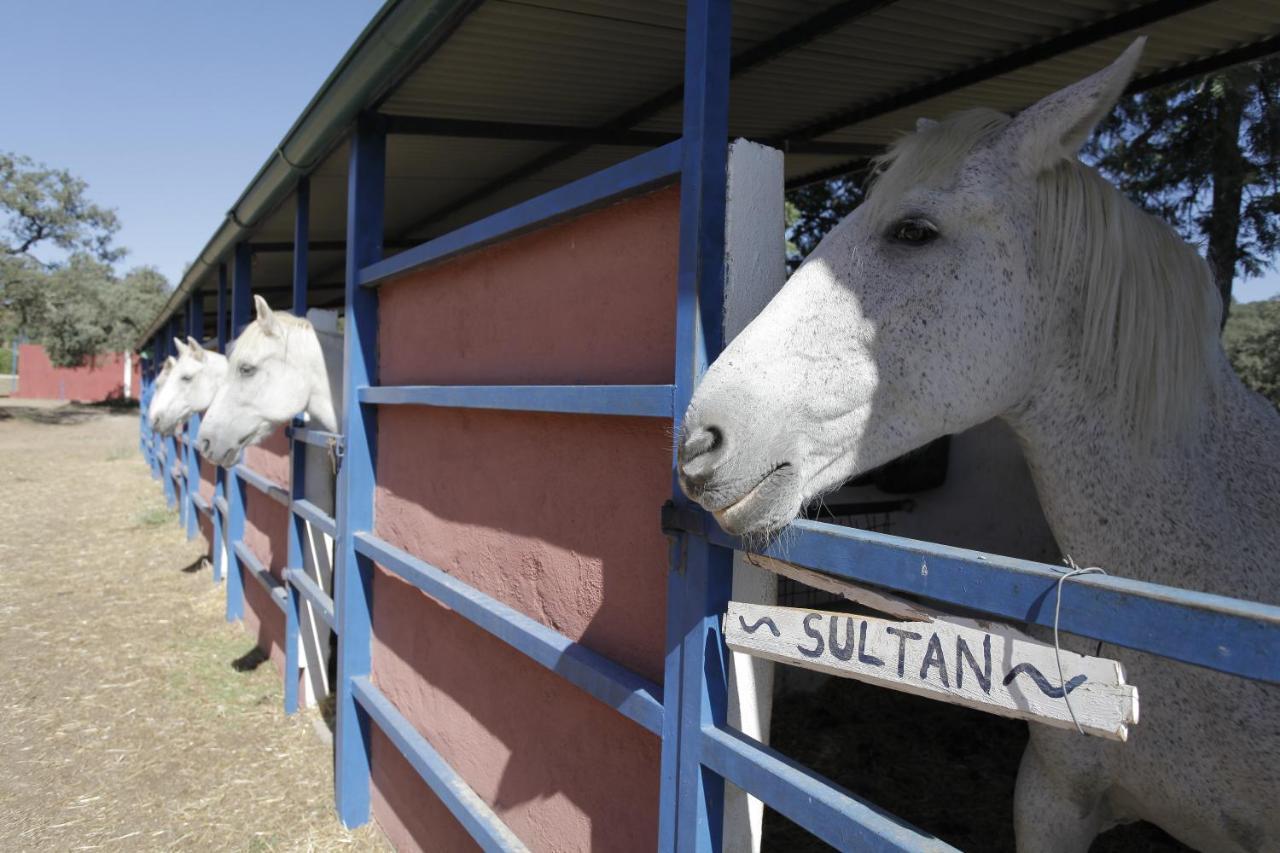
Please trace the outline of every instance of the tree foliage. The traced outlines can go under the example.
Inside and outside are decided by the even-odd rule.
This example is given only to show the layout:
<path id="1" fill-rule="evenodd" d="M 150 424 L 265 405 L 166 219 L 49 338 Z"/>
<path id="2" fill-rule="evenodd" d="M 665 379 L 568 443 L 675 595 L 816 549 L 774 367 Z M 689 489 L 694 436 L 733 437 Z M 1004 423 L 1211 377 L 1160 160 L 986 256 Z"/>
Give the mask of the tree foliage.
<path id="1" fill-rule="evenodd" d="M 1187 240 L 1203 244 L 1221 294 L 1225 321 L 1231 301 L 1232 283 L 1236 276 L 1257 276 L 1270 266 L 1280 245 L 1280 113 L 1280 57 L 1238 65 L 1195 80 L 1127 96 L 1098 128 L 1085 155 L 1133 200 L 1172 223 Z"/>
<path id="2" fill-rule="evenodd" d="M 1265 301 L 1235 305 L 1223 333 L 1224 346 L 1236 371 L 1247 385 L 1280 407 L 1280 297 Z"/>
<path id="3" fill-rule="evenodd" d="M 112 267 L 126 252 L 112 243 L 120 225 L 115 212 L 89 201 L 86 182 L 66 171 L 50 169 L 21 156 L 0 153 L 0 320 L 0 340 L 20 335 L 44 345 L 53 364 L 74 367 L 101 353 L 122 351 L 133 346 L 145 323 L 158 313 L 168 294 L 168 283 L 158 271 L 149 267 L 135 268 L 120 278 Z"/>
<path id="4" fill-rule="evenodd" d="M 5 219 L 0 231 L 0 254 L 11 257 L 24 257 L 34 260 L 39 249 L 53 247 L 68 253 L 85 252 L 106 263 L 118 261 L 126 251 L 111 244 L 120 226 L 115 212 L 92 203 L 87 197 L 87 183 L 67 171 L 50 169 L 26 157 L 0 152 L 0 209 Z"/>
<path id="5" fill-rule="evenodd" d="M 1280 246 L 1280 57 L 1231 67 L 1215 74 L 1125 97 L 1094 134 L 1083 155 L 1136 202 L 1167 220 L 1189 241 L 1204 245 L 1226 306 L 1231 306 L 1231 285 L 1235 275 L 1256 276 L 1270 266 Z M 862 199 L 862 175 L 852 174 L 790 191 L 789 238 L 793 247 L 788 259 L 792 270 Z"/>
<path id="6" fill-rule="evenodd" d="M 789 271 L 793 271 L 824 237 L 864 199 L 862 176 L 858 173 L 798 187 L 787 194 L 787 261 Z"/>

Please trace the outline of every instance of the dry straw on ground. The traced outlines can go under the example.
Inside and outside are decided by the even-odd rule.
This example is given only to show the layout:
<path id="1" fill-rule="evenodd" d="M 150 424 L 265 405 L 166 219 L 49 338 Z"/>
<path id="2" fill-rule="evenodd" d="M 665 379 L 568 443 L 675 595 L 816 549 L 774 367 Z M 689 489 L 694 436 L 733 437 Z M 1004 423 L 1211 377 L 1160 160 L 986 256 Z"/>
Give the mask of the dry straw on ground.
<path id="1" fill-rule="evenodd" d="M 377 829 L 343 830 L 332 811 L 332 753 L 313 730 L 313 716 L 284 717 L 279 676 L 269 663 L 260 665 L 249 633 L 223 620 L 224 591 L 211 582 L 202 541 L 187 542 L 137 451 L 137 416 L 81 407 L 43 407 L 0 400 L 0 774 L 0 850 L 387 850 Z"/>

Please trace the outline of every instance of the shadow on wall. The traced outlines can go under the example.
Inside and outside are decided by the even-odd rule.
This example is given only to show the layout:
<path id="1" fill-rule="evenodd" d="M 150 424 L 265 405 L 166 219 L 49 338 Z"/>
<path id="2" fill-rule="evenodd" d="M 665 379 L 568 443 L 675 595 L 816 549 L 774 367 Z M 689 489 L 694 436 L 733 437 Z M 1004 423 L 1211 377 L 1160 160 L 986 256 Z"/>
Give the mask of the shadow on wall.
<path id="1" fill-rule="evenodd" d="M 659 509 L 669 492 L 669 440 L 663 423 L 641 419 L 447 410 L 383 410 L 379 427 L 379 445 L 398 465 L 379 473 L 378 534 L 536 620 L 660 684 L 662 678 L 667 546 L 659 526 Z M 374 580 L 375 678 L 381 688 L 476 789 L 533 846 L 562 850 L 573 838 L 598 849 L 652 849 L 656 843 L 659 739 L 404 583 L 379 571 Z M 402 447 L 411 440 L 415 453 L 391 455 L 387 447 Z M 389 801 L 403 781 L 386 777 Z"/>
<path id="2" fill-rule="evenodd" d="M 383 406 L 378 413 L 377 535 L 590 649 L 660 684 L 664 657 L 667 542 L 660 529 L 660 506 L 671 496 L 669 422 L 654 419 Z M 673 363 L 679 196 L 671 187 L 534 232 L 386 286 L 380 292 L 380 381 L 386 384 L 525 384 L 670 383 Z M 427 597 L 380 571 L 374 574 L 374 679 L 396 706 L 518 834 L 534 849 L 652 850 L 656 847 L 660 750 L 659 739 Z M 375 735 L 375 814 L 395 842 L 448 850 L 424 816 L 422 785 Z"/>

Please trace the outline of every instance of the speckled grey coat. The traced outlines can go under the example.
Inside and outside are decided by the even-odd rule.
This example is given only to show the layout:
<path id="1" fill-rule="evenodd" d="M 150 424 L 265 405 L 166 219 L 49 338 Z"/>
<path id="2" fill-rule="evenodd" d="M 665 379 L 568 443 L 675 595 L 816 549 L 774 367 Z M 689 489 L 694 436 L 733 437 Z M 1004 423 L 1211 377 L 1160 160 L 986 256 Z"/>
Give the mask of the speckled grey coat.
<path id="1" fill-rule="evenodd" d="M 1123 90 L 1141 55 L 1140 40 L 1110 67 L 1034 105 L 1014 119 L 980 111 L 928 123 L 897 146 L 868 201 L 833 231 L 773 300 L 712 365 L 689 407 L 681 437 L 681 485 L 731 532 L 764 536 L 790 522 L 805 503 L 850 478 L 923 443 L 999 416 L 1012 426 L 1023 444 L 1046 515 L 1064 553 L 1117 575 L 1276 604 L 1280 601 L 1280 415 L 1235 378 L 1217 341 L 1216 304 L 1206 265 L 1164 225 L 1142 213 L 1074 159 L 1076 151 Z M 1108 825 L 1140 818 L 1152 821 L 1191 846 L 1212 851 L 1280 851 L 1280 689 L 1107 646 L 1142 692 L 1142 719 L 1125 745 L 1034 726 L 1017 784 L 1015 823 L 1020 851 L 1079 853 Z M 1067 643 L 1084 652 L 1093 643 Z"/>

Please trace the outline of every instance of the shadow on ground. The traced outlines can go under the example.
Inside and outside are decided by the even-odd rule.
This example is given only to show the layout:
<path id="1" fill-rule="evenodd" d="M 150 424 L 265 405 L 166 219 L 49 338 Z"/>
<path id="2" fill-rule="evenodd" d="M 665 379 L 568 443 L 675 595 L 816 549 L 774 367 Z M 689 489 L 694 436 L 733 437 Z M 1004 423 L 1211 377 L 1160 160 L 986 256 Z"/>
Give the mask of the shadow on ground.
<path id="1" fill-rule="evenodd" d="M 255 645 L 249 651 L 232 661 L 231 665 L 234 670 L 238 672 L 251 672 L 255 670 L 269 659 L 267 654 Z"/>

